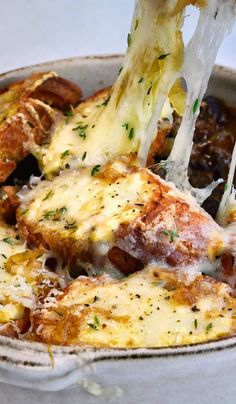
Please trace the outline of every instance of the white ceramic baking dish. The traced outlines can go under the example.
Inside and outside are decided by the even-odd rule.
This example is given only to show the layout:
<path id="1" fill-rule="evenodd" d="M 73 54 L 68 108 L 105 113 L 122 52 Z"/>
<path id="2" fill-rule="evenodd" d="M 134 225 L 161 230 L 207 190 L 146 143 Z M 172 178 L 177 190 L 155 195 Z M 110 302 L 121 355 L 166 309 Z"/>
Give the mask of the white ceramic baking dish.
<path id="1" fill-rule="evenodd" d="M 50 347 L 40 344 L 0 337 L 0 404 L 7 404 L 19 403 L 30 404 L 35 402 L 64 404 L 71 403 L 103 403 L 111 400 L 115 403 L 155 403 L 166 404 L 170 403 L 181 404 L 236 403 L 236 337 L 196 345 L 155 349 L 116 349 L 100 350 L 63 347 Z M 43 71 L 54 70 L 59 74 L 77 83 L 82 89 L 85 97 L 98 89 L 113 83 L 123 60 L 123 56 L 105 56 L 101 57 L 78 58 L 46 63 L 13 71 L 0 76 L 0 89 L 11 82 L 25 77 L 35 71 Z M 232 104 L 236 105 L 236 72 L 216 65 L 207 91 L 212 95 L 219 96 Z"/>

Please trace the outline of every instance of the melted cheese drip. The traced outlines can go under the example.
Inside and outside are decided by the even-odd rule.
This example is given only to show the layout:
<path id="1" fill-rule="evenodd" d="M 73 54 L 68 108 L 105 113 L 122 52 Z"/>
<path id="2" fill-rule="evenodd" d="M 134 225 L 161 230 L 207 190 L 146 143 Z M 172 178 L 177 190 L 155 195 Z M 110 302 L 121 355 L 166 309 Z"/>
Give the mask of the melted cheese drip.
<path id="1" fill-rule="evenodd" d="M 69 165 L 73 169 L 83 166 L 101 165 L 119 155 L 134 152 L 138 154 L 138 164 L 145 165 L 149 149 L 155 135 L 157 123 L 161 116 L 170 116 L 168 95 L 174 108 L 182 113 L 185 105 L 185 96 L 180 86 L 176 84 L 181 77 L 185 79 L 187 86 L 187 98 L 185 112 L 171 153 L 165 165 L 167 172 L 167 180 L 172 181 L 181 189 L 192 193 L 200 204 L 208 197 L 221 180 L 214 182 L 206 189 L 193 189 L 188 182 L 187 169 L 190 157 L 195 124 L 199 111 L 200 103 L 205 92 L 219 46 L 224 38 L 231 30 L 235 18 L 236 8 L 234 0 L 184 1 L 139 0 L 136 5 L 132 23 L 131 32 L 128 37 L 128 48 L 123 68 L 112 89 L 102 100 L 81 104 L 75 112 L 75 116 L 56 132 L 49 145 L 35 151 L 36 155 L 40 158 L 43 171 L 48 177 Z M 199 21 L 195 33 L 185 49 L 183 44 L 181 30 L 185 7 L 189 3 L 201 8 Z"/>
<path id="2" fill-rule="evenodd" d="M 36 155 L 40 158 L 44 172 L 48 175 L 55 173 L 69 163 L 71 168 L 101 164 L 120 155 L 138 151 L 140 165 L 145 165 L 148 150 L 151 142 L 156 133 L 157 120 L 161 117 L 170 115 L 170 107 L 168 99 L 168 93 L 177 110 L 182 110 L 183 100 L 185 95 L 179 85 L 175 84 L 182 66 L 183 58 L 183 44 L 181 30 L 184 5 L 177 7 L 177 1 L 139 0 L 136 6 L 131 31 L 128 42 L 129 44 L 123 68 L 111 91 L 104 99 L 79 106 L 75 112 L 75 116 L 66 123 L 63 129 L 57 132 L 53 137 L 49 145 L 35 151 Z M 84 153 L 87 157 L 83 160 Z M 84 131 L 79 128 L 85 127 Z M 77 130 L 72 130 L 80 126 Z"/>
<path id="3" fill-rule="evenodd" d="M 233 187 L 233 183 L 236 167 L 236 144 L 235 144 L 232 156 L 230 168 L 227 181 L 227 186 L 222 198 L 217 215 L 217 221 L 220 225 L 224 227 L 227 225 L 228 221 L 231 222 L 236 221 L 236 203 L 235 190 Z"/>
<path id="4" fill-rule="evenodd" d="M 212 0 L 207 2 L 206 6 L 201 10 L 198 24 L 195 32 L 191 40 L 185 49 L 184 64 L 181 75 L 186 81 L 187 85 L 187 96 L 186 109 L 171 152 L 166 164 L 167 174 L 167 180 L 172 181 L 182 190 L 191 190 L 193 195 L 195 196 L 200 204 L 209 196 L 214 188 L 218 185 L 219 181 L 204 189 L 193 189 L 190 185 L 188 181 L 187 171 L 191 153 L 194 132 L 196 120 L 198 116 L 200 104 L 206 90 L 208 82 L 215 60 L 218 50 L 225 36 L 229 34 L 234 24 L 236 13 L 236 6 L 235 1 L 231 0 L 224 1 L 220 0 Z"/>

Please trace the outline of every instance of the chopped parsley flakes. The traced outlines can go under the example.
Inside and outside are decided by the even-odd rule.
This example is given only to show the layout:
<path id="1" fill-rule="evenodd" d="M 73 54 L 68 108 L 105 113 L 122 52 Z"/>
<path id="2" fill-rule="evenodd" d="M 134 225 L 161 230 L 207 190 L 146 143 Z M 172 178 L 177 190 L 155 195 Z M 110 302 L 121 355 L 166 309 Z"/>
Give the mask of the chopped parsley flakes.
<path id="1" fill-rule="evenodd" d="M 49 220 L 59 220 L 61 215 L 64 215 L 67 211 L 67 209 L 64 205 L 63 207 L 55 209 L 55 210 L 46 211 L 43 215 L 44 219 Z"/>
<path id="2" fill-rule="evenodd" d="M 199 99 L 197 98 L 194 103 L 193 108 L 193 113 L 196 113 L 199 107 Z"/>
<path id="3" fill-rule="evenodd" d="M 129 124 L 128 123 L 124 123 L 122 126 L 123 127 L 127 130 L 128 130 L 129 126 Z"/>
<path id="4" fill-rule="evenodd" d="M 148 88 L 147 93 L 147 95 L 149 95 L 151 91 L 152 87 L 152 85 Z"/>
<path id="5" fill-rule="evenodd" d="M 7 237 L 2 240 L 2 241 L 8 244 L 13 245 L 14 243 L 13 239 L 9 237 Z"/>
<path id="6" fill-rule="evenodd" d="M 106 107 L 108 103 L 110 100 L 110 96 L 107 96 L 109 97 L 105 98 L 104 102 L 101 104 L 102 106 Z"/>
<path id="7" fill-rule="evenodd" d="M 82 156 L 81 160 L 84 161 L 87 155 L 87 151 L 85 151 Z"/>
<path id="8" fill-rule="evenodd" d="M 177 229 L 173 229 L 175 230 L 162 230 L 161 233 L 165 234 L 165 235 L 170 237 L 170 241 L 173 242 L 174 242 L 175 237 L 176 238 L 179 238 L 180 237 L 177 231 Z"/>
<path id="9" fill-rule="evenodd" d="M 228 188 L 228 183 L 225 183 L 224 186 L 224 193 Z"/>
<path id="10" fill-rule="evenodd" d="M 68 117 L 73 117 L 73 110 L 69 110 L 65 112 L 64 115 Z"/>
<path id="11" fill-rule="evenodd" d="M 63 227 L 66 229 L 70 229 L 75 231 L 77 228 L 77 226 L 76 221 L 70 222 L 69 223 L 66 219 L 66 225 Z"/>
<path id="12" fill-rule="evenodd" d="M 91 176 L 93 176 L 99 172 L 101 165 L 96 165 L 92 168 L 91 172 Z"/>
<path id="13" fill-rule="evenodd" d="M 213 324 L 211 323 L 209 323 L 206 328 L 206 331 L 207 333 L 212 330 L 213 326 Z"/>
<path id="14" fill-rule="evenodd" d="M 123 69 L 123 66 L 121 66 L 119 70 L 118 75 L 120 74 Z"/>
<path id="15" fill-rule="evenodd" d="M 94 320 L 92 323 L 91 321 L 87 322 L 87 325 L 94 330 L 98 330 L 100 323 L 100 322 L 97 316 L 95 314 L 94 319 Z"/>
<path id="16" fill-rule="evenodd" d="M 172 54 L 170 53 L 165 53 L 167 54 L 163 54 L 158 57 L 159 60 L 163 60 L 170 55 Z"/>
<path id="17" fill-rule="evenodd" d="M 61 159 L 63 160 L 64 159 L 68 156 L 70 155 L 70 150 L 65 150 L 61 155 Z"/>
<path id="18" fill-rule="evenodd" d="M 134 137 L 134 128 L 131 128 L 129 132 L 129 138 L 131 141 Z"/>
<path id="19" fill-rule="evenodd" d="M 51 189 L 45 196 L 43 199 L 43 201 L 47 200 L 53 196 L 54 194 L 54 193 Z"/>
<path id="20" fill-rule="evenodd" d="M 78 122 L 77 126 L 73 128 L 73 131 L 78 131 L 78 133 L 79 137 L 80 137 L 84 139 L 87 137 L 86 130 L 88 128 L 88 124 L 84 124 L 83 122 Z"/>
<path id="21" fill-rule="evenodd" d="M 127 44 L 129 48 L 131 45 L 131 35 L 132 34 L 128 33 L 127 38 Z"/>

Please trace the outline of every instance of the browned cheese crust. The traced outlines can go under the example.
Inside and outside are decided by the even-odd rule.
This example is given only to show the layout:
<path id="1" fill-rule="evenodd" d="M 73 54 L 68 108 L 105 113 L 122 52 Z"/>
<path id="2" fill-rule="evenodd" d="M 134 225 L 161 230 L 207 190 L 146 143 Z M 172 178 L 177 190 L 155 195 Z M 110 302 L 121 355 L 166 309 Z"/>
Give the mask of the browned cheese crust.
<path id="1" fill-rule="evenodd" d="M 119 282 L 104 275 L 96 278 L 79 278 L 70 284 L 52 303 L 51 307 L 43 308 L 33 311 L 30 315 L 32 331 L 27 337 L 31 340 L 39 341 L 49 344 L 72 345 L 91 345 L 99 348 L 118 347 L 128 348 L 142 346 L 149 347 L 175 345 L 191 342 L 199 342 L 226 336 L 235 331 L 235 301 L 230 295 L 230 290 L 227 286 L 209 277 L 198 275 L 190 281 L 186 275 L 180 275 L 175 271 L 169 271 L 154 266 Z M 229 316 L 228 330 L 217 326 L 227 321 Z"/>

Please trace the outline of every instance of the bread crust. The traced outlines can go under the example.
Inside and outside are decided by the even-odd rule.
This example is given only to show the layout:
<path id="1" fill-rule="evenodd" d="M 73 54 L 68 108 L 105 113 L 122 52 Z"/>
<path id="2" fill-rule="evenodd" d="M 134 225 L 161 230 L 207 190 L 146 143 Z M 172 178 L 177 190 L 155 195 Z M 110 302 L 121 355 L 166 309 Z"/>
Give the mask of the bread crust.
<path id="1" fill-rule="evenodd" d="M 0 93 L 0 182 L 4 182 L 17 166 L 17 163 L 33 151 L 35 145 L 39 145 L 48 140 L 53 133 L 58 124 L 65 119 L 63 112 L 79 103 L 82 94 L 80 89 L 74 84 L 58 76 L 52 72 L 47 73 L 38 73 L 34 74 L 25 80 L 12 84 Z"/>

